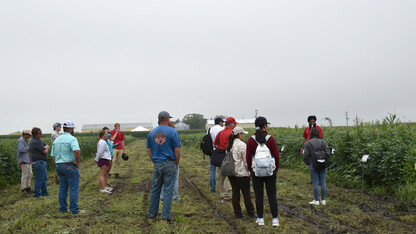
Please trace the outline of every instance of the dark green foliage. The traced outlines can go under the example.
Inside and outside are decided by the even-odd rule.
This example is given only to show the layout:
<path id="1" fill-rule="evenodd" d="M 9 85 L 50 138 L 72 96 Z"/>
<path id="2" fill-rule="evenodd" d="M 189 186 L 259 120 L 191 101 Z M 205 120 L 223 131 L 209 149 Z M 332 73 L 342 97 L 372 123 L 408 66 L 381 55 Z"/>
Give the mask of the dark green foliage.
<path id="1" fill-rule="evenodd" d="M 323 127 L 324 139 L 328 144 L 330 150 L 335 149 L 334 153 L 331 157 L 328 163 L 328 171 L 333 178 L 335 178 L 344 184 L 352 187 L 361 185 L 362 169 L 364 169 L 364 180 L 367 185 L 372 186 L 379 186 L 392 187 L 403 184 L 416 182 L 416 172 L 415 168 L 416 160 L 416 124 L 399 123 L 390 119 L 385 121 L 373 123 L 366 123 L 358 122 L 355 127 Z M 300 128 L 269 128 L 269 134 L 273 135 L 279 148 L 281 167 L 292 168 L 296 168 L 306 170 L 300 151 L 304 140 L 302 137 L 304 129 Z M 191 145 L 195 147 L 199 147 L 198 143 L 206 131 L 194 132 L 190 132 L 184 131 L 180 133 L 180 138 L 183 145 Z M 368 162 L 364 164 L 361 161 L 362 156 L 366 154 L 370 155 Z M 254 129 L 249 129 L 250 133 L 246 136 L 245 140 L 254 133 Z M 285 150 L 281 151 L 283 145 Z"/>
<path id="2" fill-rule="evenodd" d="M 182 121 L 190 126 L 190 129 L 205 129 L 206 125 L 206 120 L 203 115 L 195 113 L 191 113 L 193 114 L 188 114 L 184 116 Z"/>

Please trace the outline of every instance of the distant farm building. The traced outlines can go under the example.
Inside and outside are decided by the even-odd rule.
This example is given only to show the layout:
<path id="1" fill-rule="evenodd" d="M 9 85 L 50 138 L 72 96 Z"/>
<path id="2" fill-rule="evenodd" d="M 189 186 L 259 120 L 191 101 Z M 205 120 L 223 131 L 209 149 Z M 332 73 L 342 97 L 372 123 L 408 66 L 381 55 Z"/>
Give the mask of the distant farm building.
<path id="1" fill-rule="evenodd" d="M 82 133 L 89 133 L 98 132 L 104 128 L 105 127 L 107 127 L 112 130 L 113 128 L 114 130 L 114 123 L 109 123 L 107 124 L 84 124 L 82 127 Z M 153 129 L 153 124 L 151 123 L 120 123 L 120 130 L 123 131 L 130 131 L 140 126 L 150 131 L 151 130 Z"/>
<path id="2" fill-rule="evenodd" d="M 237 126 L 244 128 L 244 129 L 255 128 L 254 121 L 255 123 L 255 119 L 236 119 L 236 122 L 240 123 Z M 206 127 L 206 129 L 213 127 L 215 125 L 214 120 L 207 120 Z"/>
<path id="3" fill-rule="evenodd" d="M 191 127 L 187 124 L 182 122 L 179 122 L 175 124 L 175 129 L 178 130 L 189 130 L 190 128 Z"/>

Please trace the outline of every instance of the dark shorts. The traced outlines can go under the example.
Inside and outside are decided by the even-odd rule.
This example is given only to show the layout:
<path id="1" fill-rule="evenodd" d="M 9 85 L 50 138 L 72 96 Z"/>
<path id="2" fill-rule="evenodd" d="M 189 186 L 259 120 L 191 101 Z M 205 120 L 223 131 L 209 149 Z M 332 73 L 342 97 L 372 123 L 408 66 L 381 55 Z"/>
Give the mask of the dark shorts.
<path id="1" fill-rule="evenodd" d="M 98 167 L 107 166 L 109 167 L 110 165 L 110 160 L 104 159 L 99 159 L 98 164 L 97 162 Z"/>

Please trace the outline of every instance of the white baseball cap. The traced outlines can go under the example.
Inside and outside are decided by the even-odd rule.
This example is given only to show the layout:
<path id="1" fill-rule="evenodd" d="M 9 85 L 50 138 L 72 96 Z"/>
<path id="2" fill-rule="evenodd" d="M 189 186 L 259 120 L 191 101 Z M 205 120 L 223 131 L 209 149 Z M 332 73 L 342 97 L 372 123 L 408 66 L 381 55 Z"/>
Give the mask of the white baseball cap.
<path id="1" fill-rule="evenodd" d="M 73 122 L 69 120 L 68 120 L 63 123 L 63 127 L 68 128 L 75 128 L 74 122 Z"/>
<path id="2" fill-rule="evenodd" d="M 238 135 L 239 133 L 248 134 L 247 130 L 246 132 L 242 127 L 235 127 L 232 132 L 234 136 L 235 135 Z"/>

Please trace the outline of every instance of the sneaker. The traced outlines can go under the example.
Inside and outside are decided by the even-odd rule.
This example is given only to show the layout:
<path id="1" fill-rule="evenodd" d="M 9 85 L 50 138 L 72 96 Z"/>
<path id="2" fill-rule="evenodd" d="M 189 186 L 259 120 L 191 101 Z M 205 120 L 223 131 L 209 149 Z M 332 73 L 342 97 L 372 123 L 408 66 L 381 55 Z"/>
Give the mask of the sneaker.
<path id="1" fill-rule="evenodd" d="M 101 194 L 102 193 L 106 193 L 111 194 L 112 192 L 106 189 L 102 190 L 100 189 Z"/>
<path id="2" fill-rule="evenodd" d="M 88 212 L 85 210 L 79 210 L 78 213 L 72 215 L 80 215 L 85 214 Z"/>
<path id="3" fill-rule="evenodd" d="M 309 204 L 315 205 L 319 205 L 319 201 L 312 200 L 314 201 L 309 202 Z"/>
<path id="4" fill-rule="evenodd" d="M 115 178 L 120 178 L 118 173 L 116 173 L 115 176 Z"/>
<path id="5" fill-rule="evenodd" d="M 232 199 L 230 198 L 221 198 L 221 202 L 232 202 Z"/>
<path id="6" fill-rule="evenodd" d="M 260 226 L 264 226 L 264 219 L 262 218 L 258 218 L 256 221 L 256 223 Z"/>
<path id="7" fill-rule="evenodd" d="M 215 190 L 211 190 L 211 193 L 215 193 L 217 191 Z"/>
<path id="8" fill-rule="evenodd" d="M 108 186 L 104 189 L 109 191 L 112 192 L 113 191 L 113 187 L 110 187 Z"/>
<path id="9" fill-rule="evenodd" d="M 248 214 L 248 217 L 251 218 L 255 218 L 256 217 L 255 214 Z"/>
<path id="10" fill-rule="evenodd" d="M 326 205 L 326 201 L 325 200 L 321 200 L 321 204 L 324 205 Z"/>
<path id="11" fill-rule="evenodd" d="M 275 218 L 273 218 L 272 222 L 272 226 L 279 226 L 279 221 L 277 217 Z"/>

